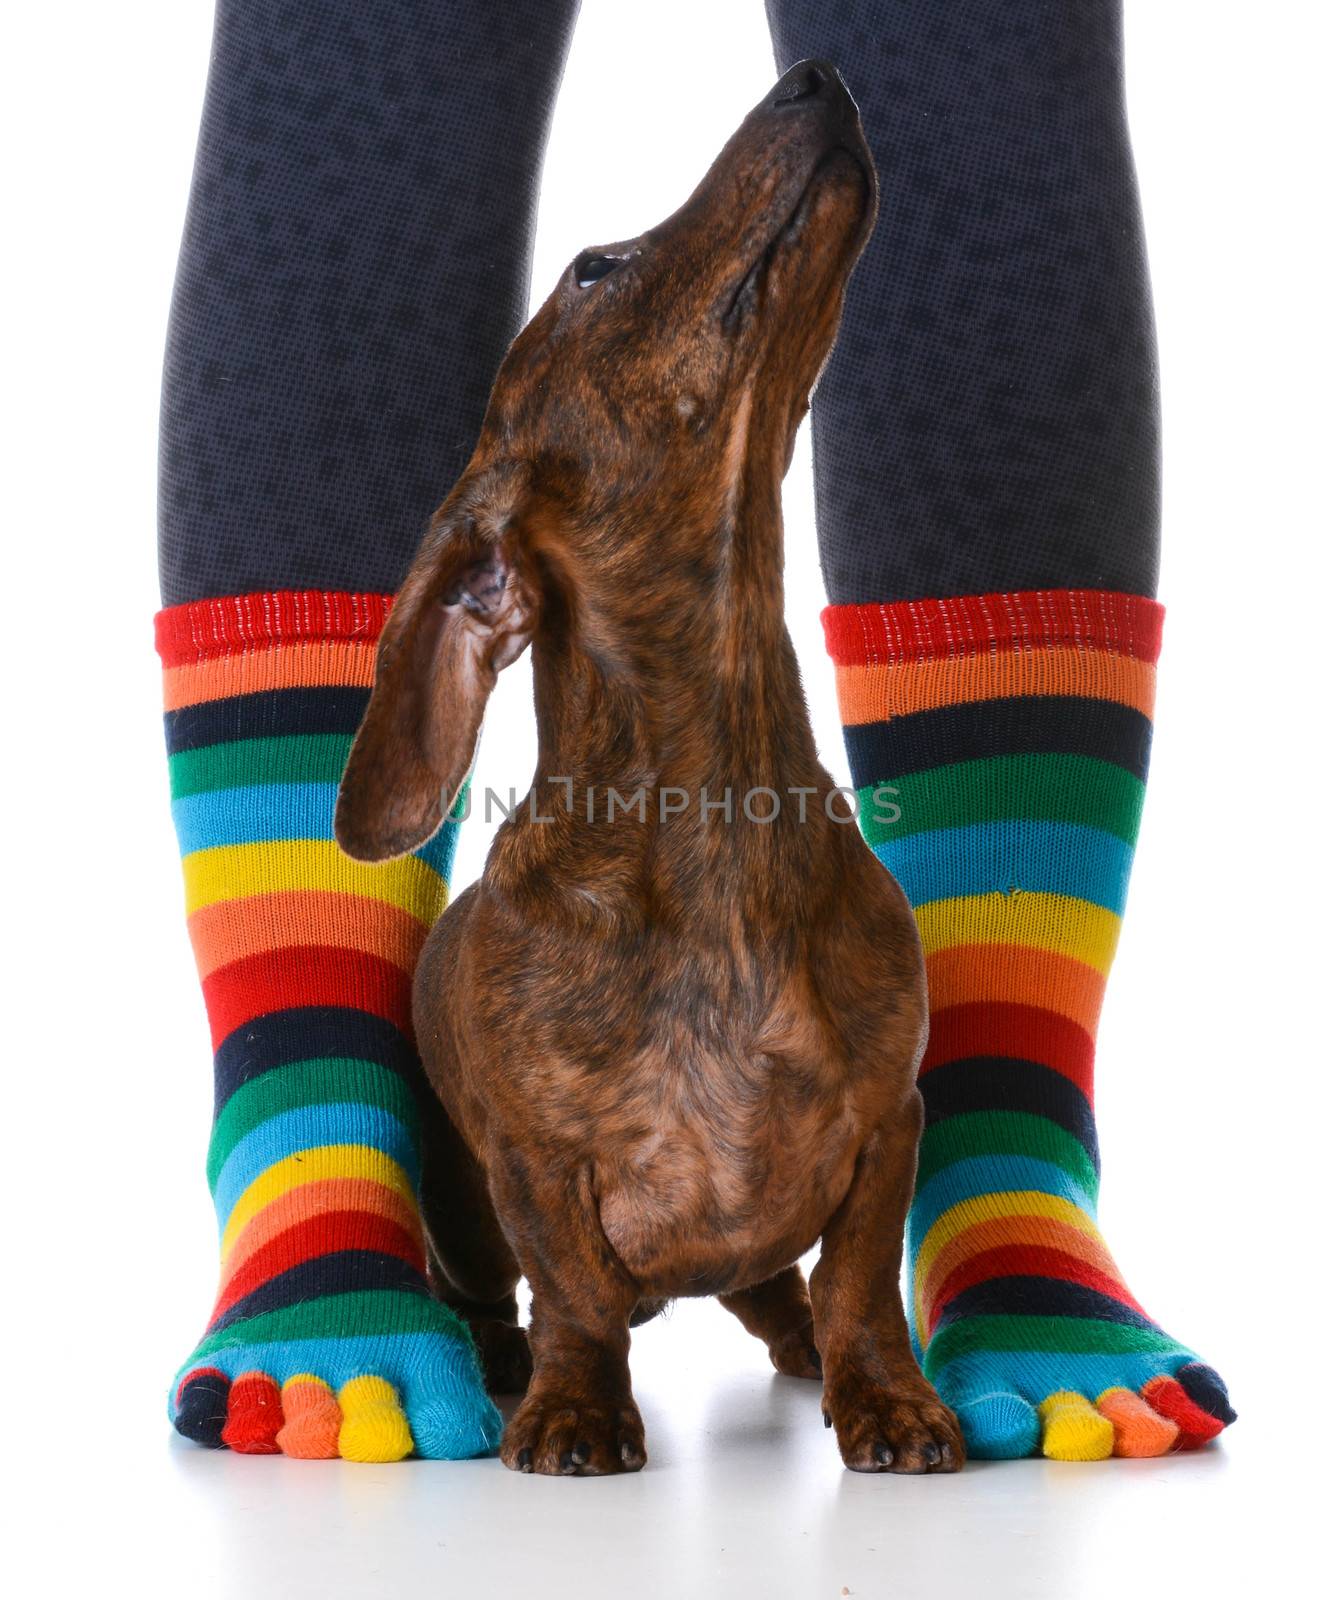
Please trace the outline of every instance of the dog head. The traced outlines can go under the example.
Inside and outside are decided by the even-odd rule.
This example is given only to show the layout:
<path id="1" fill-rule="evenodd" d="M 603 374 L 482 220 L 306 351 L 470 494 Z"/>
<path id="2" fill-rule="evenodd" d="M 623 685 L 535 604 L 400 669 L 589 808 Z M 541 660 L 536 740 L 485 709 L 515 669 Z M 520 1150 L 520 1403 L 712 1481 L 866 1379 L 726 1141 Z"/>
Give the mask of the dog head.
<path id="1" fill-rule="evenodd" d="M 436 513 L 383 632 L 373 694 L 344 776 L 335 825 L 339 844 L 358 860 L 382 860 L 417 847 L 439 827 L 470 769 L 486 699 L 499 673 L 554 616 L 606 637 L 654 609 L 654 591 L 673 582 L 705 592 L 718 579 L 721 546 L 747 514 L 779 526 L 779 488 L 810 393 L 835 339 L 847 280 L 873 225 L 878 191 L 855 105 L 833 66 L 810 60 L 792 68 L 741 124 L 684 207 L 638 238 L 582 250 L 511 348 L 497 378 L 476 450 L 459 484 Z"/>

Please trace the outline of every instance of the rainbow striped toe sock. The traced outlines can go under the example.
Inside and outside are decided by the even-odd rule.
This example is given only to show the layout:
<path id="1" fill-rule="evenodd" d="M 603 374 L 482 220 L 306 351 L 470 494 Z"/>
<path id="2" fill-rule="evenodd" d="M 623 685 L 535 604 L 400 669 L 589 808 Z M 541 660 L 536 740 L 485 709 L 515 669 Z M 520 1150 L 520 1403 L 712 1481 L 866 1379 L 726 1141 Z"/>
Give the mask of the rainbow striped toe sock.
<path id="1" fill-rule="evenodd" d="M 465 1326 L 428 1290 L 418 1197 L 417 1093 L 428 1092 L 410 1037 L 410 977 L 425 934 L 445 904 L 457 825 L 451 822 L 415 856 L 374 868 L 351 862 L 334 843 L 332 821 L 338 780 L 372 682 L 375 645 L 390 602 L 382 596 L 305 592 L 257 594 L 172 607 L 158 615 L 173 811 L 183 860 L 188 917 L 215 1050 L 216 1110 L 207 1168 L 221 1231 L 221 1284 L 205 1336 L 173 1383 L 169 1412 L 178 1431 L 197 1442 L 246 1452 L 385 1461 L 407 1456 L 468 1457 L 493 1449 L 500 1429 Z"/>
<path id="2" fill-rule="evenodd" d="M 931 1036 L 919 1079 L 927 1115 L 908 1236 L 912 1323 L 924 1370 L 959 1415 L 971 1453 L 977 1457 L 1150 1455 L 1205 1442 L 1235 1418 L 1220 1378 L 1142 1312 L 1097 1230 L 1098 1152 L 1092 1105 L 1094 1036 L 1122 914 L 1144 793 L 1162 612 L 1154 601 L 1114 592 L 1060 590 L 828 608 L 824 620 L 866 838 L 912 900 L 925 949 L 931 1004 Z M 873 795 L 881 784 L 895 789 L 893 808 Z"/>

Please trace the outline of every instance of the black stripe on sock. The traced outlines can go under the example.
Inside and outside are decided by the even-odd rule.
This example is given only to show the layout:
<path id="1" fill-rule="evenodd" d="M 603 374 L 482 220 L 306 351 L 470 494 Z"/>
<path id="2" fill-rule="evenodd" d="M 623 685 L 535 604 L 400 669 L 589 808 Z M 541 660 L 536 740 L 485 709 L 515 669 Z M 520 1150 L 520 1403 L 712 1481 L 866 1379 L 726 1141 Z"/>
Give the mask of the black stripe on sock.
<path id="1" fill-rule="evenodd" d="M 374 1062 L 399 1075 L 417 1094 L 428 1093 L 423 1070 L 413 1047 L 390 1022 L 352 1007 L 297 1007 L 260 1016 L 239 1026 L 221 1042 L 214 1056 L 215 1118 L 236 1090 L 258 1076 L 291 1063 L 321 1058 L 346 1058 Z"/>
<path id="2" fill-rule="evenodd" d="M 181 1389 L 174 1422 L 177 1431 L 192 1441 L 210 1448 L 222 1448 L 222 1435 L 227 1419 L 227 1405 L 231 1382 L 223 1374 L 215 1372 L 204 1372 L 184 1383 Z"/>
<path id="3" fill-rule="evenodd" d="M 1018 1059 L 977 1057 L 942 1063 L 921 1076 L 918 1084 L 924 1103 L 927 1128 L 956 1115 L 1007 1110 L 1044 1117 L 1077 1139 L 1100 1171 L 1095 1120 L 1091 1106 L 1080 1089 L 1061 1074 L 1041 1064 Z"/>
<path id="4" fill-rule="evenodd" d="M 963 1290 L 948 1302 L 940 1317 L 936 1331 L 971 1316 L 996 1315 L 1044 1317 L 1060 1316 L 1113 1323 L 1146 1329 L 1155 1329 L 1157 1325 L 1132 1307 L 1081 1284 L 1044 1276 L 1006 1276 L 988 1280 Z"/>
<path id="5" fill-rule="evenodd" d="M 330 686 L 285 689 L 235 696 L 183 707 L 164 714 L 168 755 L 231 741 L 296 735 L 355 734 L 371 692 L 360 686 Z"/>
<path id="6" fill-rule="evenodd" d="M 277 1275 L 227 1309 L 208 1329 L 210 1335 L 258 1314 L 285 1309 L 308 1300 L 368 1290 L 405 1290 L 429 1296 L 424 1279 L 416 1267 L 399 1257 L 375 1251 L 346 1250 L 315 1257 Z"/>
<path id="7" fill-rule="evenodd" d="M 1027 754 L 1060 754 L 1089 756 L 1113 763 L 1145 780 L 1151 740 L 1151 722 L 1138 710 L 1115 702 L 1075 696 L 1020 696 L 960 704 L 894 717 L 886 722 L 847 726 L 844 732 L 854 786 L 860 787 L 968 760 Z"/>

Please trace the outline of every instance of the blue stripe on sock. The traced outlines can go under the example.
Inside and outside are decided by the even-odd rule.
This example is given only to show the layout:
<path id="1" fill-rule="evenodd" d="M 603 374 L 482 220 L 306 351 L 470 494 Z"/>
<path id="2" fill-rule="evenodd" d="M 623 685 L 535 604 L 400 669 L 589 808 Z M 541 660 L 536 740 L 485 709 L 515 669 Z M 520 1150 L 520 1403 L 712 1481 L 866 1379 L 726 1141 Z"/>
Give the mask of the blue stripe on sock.
<path id="1" fill-rule="evenodd" d="M 461 823 L 447 819 L 432 839 L 412 854 L 438 873 L 447 883 L 450 877 Z"/>
<path id="2" fill-rule="evenodd" d="M 960 1202 L 981 1196 L 1033 1190 L 1068 1201 L 1095 1219 L 1096 1196 L 1086 1194 L 1063 1167 L 1027 1157 L 1001 1154 L 989 1154 L 954 1163 L 942 1169 L 916 1194 L 908 1217 L 913 1256 L 931 1227 L 946 1212 Z"/>
<path id="3" fill-rule="evenodd" d="M 207 848 L 285 841 L 332 839 L 338 785 L 325 783 L 253 786 L 210 791 L 179 797 L 171 805 L 182 857 Z M 459 822 L 447 820 L 437 834 L 413 854 L 447 881 L 456 850 Z"/>
<path id="4" fill-rule="evenodd" d="M 915 908 L 935 900 L 1014 889 L 1066 895 L 1092 902 L 1119 915 L 1123 913 L 1134 849 L 1116 836 L 1098 829 L 1059 822 L 1012 820 L 906 835 L 875 844 L 875 853 L 897 880 Z"/>
<path id="5" fill-rule="evenodd" d="M 214 1368 L 232 1379 L 249 1370 L 265 1370 L 279 1382 L 296 1373 L 312 1373 L 335 1389 L 353 1378 L 369 1374 L 387 1376 L 392 1382 L 395 1366 L 405 1369 L 439 1363 L 438 1345 L 445 1339 L 467 1350 L 460 1335 L 447 1330 L 396 1334 L 359 1335 L 352 1331 L 341 1337 L 322 1337 L 258 1343 L 245 1340 L 243 1324 L 234 1329 L 236 1343 L 211 1350 L 201 1363 L 192 1358 L 176 1375 L 170 1399 L 174 1405 L 175 1387 L 197 1365 Z"/>
<path id="6" fill-rule="evenodd" d="M 338 788 L 337 784 L 317 783 L 222 789 L 184 796 L 173 801 L 172 810 L 182 855 L 209 848 L 301 839 L 331 839 Z"/>
<path id="7" fill-rule="evenodd" d="M 220 1230 L 224 1230 L 234 1204 L 250 1183 L 271 1166 L 299 1152 L 329 1145 L 365 1145 L 381 1151 L 401 1166 L 414 1186 L 419 1182 L 419 1165 L 412 1133 L 401 1121 L 379 1108 L 351 1103 L 333 1103 L 297 1108 L 271 1118 L 257 1126 L 235 1146 L 220 1171 L 213 1192 Z"/>
<path id="8" fill-rule="evenodd" d="M 1154 1377 L 1165 1374 L 1173 1377 L 1178 1368 L 1197 1358 L 1183 1346 L 1172 1352 L 1102 1355 L 1077 1352 L 971 1351 L 941 1366 L 931 1366 L 928 1351 L 925 1360 L 926 1372 L 946 1403 L 959 1408 L 986 1394 L 1017 1392 L 1035 1406 L 1058 1390 L 1073 1390 L 1094 1399 L 1108 1388 L 1123 1386 L 1135 1391 Z"/>

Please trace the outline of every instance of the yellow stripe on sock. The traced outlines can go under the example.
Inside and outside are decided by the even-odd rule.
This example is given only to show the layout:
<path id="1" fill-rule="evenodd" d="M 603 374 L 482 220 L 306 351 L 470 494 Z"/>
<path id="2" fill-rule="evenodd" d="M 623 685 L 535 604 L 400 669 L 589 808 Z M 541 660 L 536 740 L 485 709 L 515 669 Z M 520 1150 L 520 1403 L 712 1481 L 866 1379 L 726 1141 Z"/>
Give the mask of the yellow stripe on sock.
<path id="1" fill-rule="evenodd" d="M 369 865 L 350 859 L 333 840 L 293 840 L 222 846 L 195 851 L 183 858 L 188 915 L 221 901 L 262 894 L 314 889 L 356 895 L 393 905 L 430 927 L 438 917 L 448 895 L 443 878 L 424 862 L 414 856 L 380 865 Z"/>
<path id="2" fill-rule="evenodd" d="M 966 1229 L 989 1219 L 1017 1216 L 1042 1217 L 1064 1223 L 1100 1240 L 1095 1222 L 1079 1207 L 1061 1198 L 1038 1191 L 1004 1191 L 967 1198 L 943 1213 L 929 1229 L 913 1261 L 913 1313 L 920 1342 L 924 1345 L 927 1335 L 922 1290 L 936 1256 L 955 1237 Z"/>
<path id="3" fill-rule="evenodd" d="M 1105 976 L 1109 972 L 1120 931 L 1120 919 L 1114 912 L 1072 896 L 1019 890 L 1011 893 L 994 892 L 928 902 L 914 911 L 926 957 L 959 945 L 1005 944 L 1042 949 L 1083 962 Z"/>
<path id="4" fill-rule="evenodd" d="M 414 1443 L 409 1424 L 394 1388 L 382 1376 L 364 1375 L 349 1380 L 337 1393 L 343 1419 L 338 1438 L 338 1449 L 342 1459 L 368 1463 L 383 1463 L 401 1460 L 413 1450 Z"/>
<path id="5" fill-rule="evenodd" d="M 1051 1459 L 1073 1461 L 1092 1461 L 1110 1458 L 1114 1447 L 1115 1432 L 1111 1420 L 1095 1409 L 1084 1395 L 1073 1391 L 1056 1391 L 1046 1397 L 1036 1408 L 1043 1427 L 1042 1446 L 1044 1456 Z"/>
<path id="6" fill-rule="evenodd" d="M 392 1190 L 410 1203 L 415 1204 L 415 1192 L 407 1175 L 400 1165 L 382 1151 L 369 1146 L 346 1144 L 313 1147 L 279 1160 L 259 1175 L 239 1196 L 228 1218 L 221 1240 L 221 1251 L 224 1267 L 229 1253 L 243 1229 L 265 1207 L 291 1190 L 304 1184 L 334 1178 L 369 1178 Z"/>

